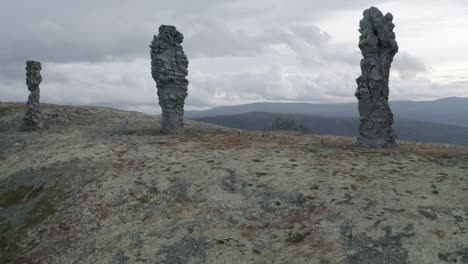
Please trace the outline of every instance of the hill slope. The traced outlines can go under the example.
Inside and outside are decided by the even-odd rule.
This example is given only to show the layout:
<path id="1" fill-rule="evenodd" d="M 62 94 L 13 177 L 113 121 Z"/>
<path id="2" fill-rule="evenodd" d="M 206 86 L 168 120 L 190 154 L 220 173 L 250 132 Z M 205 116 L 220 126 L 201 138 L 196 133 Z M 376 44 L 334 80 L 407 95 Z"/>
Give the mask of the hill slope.
<path id="1" fill-rule="evenodd" d="M 212 109 L 204 111 L 187 111 L 185 116 L 188 118 L 200 118 L 205 117 L 231 115 L 252 112 L 267 112 L 297 114 L 303 114 L 327 117 L 359 117 L 357 103 L 337 104 L 320 104 L 298 103 L 255 103 L 243 105 L 216 107 Z M 460 126 L 468 127 L 468 98 L 461 98 L 453 97 L 430 101 L 423 101 L 419 102 L 411 101 L 391 101 L 390 104 L 396 119 L 400 120 L 403 119 Z"/>
<path id="2" fill-rule="evenodd" d="M 319 134 L 345 136 L 357 136 L 359 121 L 357 118 L 329 117 L 295 114 L 268 113 L 266 112 L 252 112 L 233 115 L 207 117 L 194 119 L 202 122 L 234 128 L 252 130 L 270 130 L 273 121 L 276 117 L 280 117 L 295 120 L 297 124 L 301 124 L 312 131 Z M 454 144 L 468 145 L 468 127 L 464 127 L 400 119 L 395 121 L 394 128 L 400 140 Z"/>
<path id="3" fill-rule="evenodd" d="M 0 108 L 0 263 L 282 263 L 441 263 L 466 262 L 468 249 L 466 238 L 468 219 L 466 203 L 468 159 L 468 148 L 403 142 L 398 149 L 376 150 L 360 148 L 349 138 L 292 133 L 242 132 L 187 120 L 188 134 L 182 137 L 169 137 L 158 134 L 158 119 L 152 116 L 103 108 L 44 106 L 47 129 L 41 132 L 25 133 L 16 131 L 23 113 L 22 105 L 2 104 Z"/>

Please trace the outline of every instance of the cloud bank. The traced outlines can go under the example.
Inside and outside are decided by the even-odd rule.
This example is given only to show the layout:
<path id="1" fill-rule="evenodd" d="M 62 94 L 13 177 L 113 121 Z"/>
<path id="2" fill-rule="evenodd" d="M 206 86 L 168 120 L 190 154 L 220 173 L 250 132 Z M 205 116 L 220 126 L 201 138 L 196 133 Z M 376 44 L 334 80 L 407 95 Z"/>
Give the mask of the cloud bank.
<path id="1" fill-rule="evenodd" d="M 196 2 L 143 0 L 136 2 L 114 0 L 67 2 L 56 0 L 5 0 L 0 11 L 0 31 L 2 38 L 0 45 L 0 101 L 25 101 L 28 93 L 24 81 L 25 60 L 35 59 L 43 62 L 42 102 L 63 104 L 101 105 L 155 113 L 159 111 L 155 85 L 150 72 L 149 44 L 160 24 L 174 24 L 185 36 L 184 47 L 190 62 L 188 109 L 262 101 L 339 102 L 353 102 L 361 56 L 357 47 L 359 20 L 364 9 L 376 3 L 370 0 L 347 1 L 343 0 L 331 0 L 323 2 L 301 0 L 283 1 L 258 0 L 254 1 L 201 0 Z M 418 100 L 439 98 L 449 96 L 468 96 L 466 77 L 468 70 L 468 53 L 442 48 L 436 41 L 419 46 L 420 41 L 437 37 L 430 27 L 447 28 L 446 37 L 453 33 L 458 44 L 468 44 L 468 37 L 461 38 L 458 31 L 467 27 L 468 21 L 457 17 L 447 18 L 429 27 L 425 19 L 428 12 L 449 12 L 468 8 L 464 1 L 452 1 L 443 8 L 437 6 L 437 0 L 425 1 L 425 12 L 409 12 L 422 7 L 400 0 L 394 0 L 378 6 L 385 12 L 390 10 L 394 15 L 400 50 L 392 67 L 391 88 L 391 100 Z M 443 52 L 448 56 L 428 56 Z"/>

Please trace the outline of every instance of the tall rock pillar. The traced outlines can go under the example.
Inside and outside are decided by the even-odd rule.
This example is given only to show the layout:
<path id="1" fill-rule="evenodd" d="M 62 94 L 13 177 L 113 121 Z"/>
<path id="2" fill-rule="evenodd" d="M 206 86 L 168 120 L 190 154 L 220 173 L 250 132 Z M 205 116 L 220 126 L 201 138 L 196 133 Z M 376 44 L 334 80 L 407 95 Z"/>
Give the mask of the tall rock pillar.
<path id="1" fill-rule="evenodd" d="M 357 80 L 358 87 L 355 95 L 359 102 L 360 123 L 359 130 L 358 143 L 363 146 L 376 148 L 393 147 L 397 146 L 396 141 L 396 135 L 392 129 L 393 121 L 393 114 L 388 103 L 389 95 L 389 77 L 391 65 L 393 58 L 398 51 L 398 47 L 395 34 L 393 30 L 395 26 L 392 22 L 393 16 L 388 12 L 384 17 L 380 10 L 372 6 L 371 8 L 364 11 L 364 17 L 360 22 L 360 27 L 359 31 L 361 34 L 359 44 L 363 57 L 361 64 L 362 75 Z"/>
<path id="2" fill-rule="evenodd" d="M 151 54 L 152 76 L 156 83 L 157 87 L 157 92 L 159 99 L 159 103 L 162 109 L 161 127 L 162 133 L 172 135 L 184 134 L 184 125 L 183 120 L 185 100 L 188 94 L 188 81 L 186 77 L 188 74 L 188 60 L 181 45 L 183 41 L 183 35 L 173 26 L 162 25 L 159 29 L 159 35 L 155 36 L 150 46 L 151 50 Z"/>
<path id="3" fill-rule="evenodd" d="M 40 98 L 40 90 L 39 86 L 42 81 L 42 77 L 40 72 L 42 69 L 40 62 L 34 61 L 27 61 L 26 70 L 26 84 L 30 93 L 27 103 L 25 116 L 24 116 L 22 124 L 22 130 L 28 131 L 35 130 L 43 128 L 42 116 L 41 113 L 39 100 Z"/>

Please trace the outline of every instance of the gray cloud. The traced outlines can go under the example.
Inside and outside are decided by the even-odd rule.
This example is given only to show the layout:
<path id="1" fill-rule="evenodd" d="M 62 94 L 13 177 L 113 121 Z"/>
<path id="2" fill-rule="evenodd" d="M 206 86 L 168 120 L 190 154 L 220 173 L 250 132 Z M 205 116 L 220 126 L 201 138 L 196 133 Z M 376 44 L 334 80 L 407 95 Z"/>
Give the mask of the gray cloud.
<path id="1" fill-rule="evenodd" d="M 391 84 L 392 87 L 391 96 L 394 100 L 406 100 L 410 99 L 415 100 L 430 100 L 434 99 L 441 98 L 441 92 L 444 96 L 442 97 L 458 97 L 463 96 L 467 97 L 466 90 L 468 82 L 464 81 L 434 82 L 426 78 L 421 77 L 409 80 L 395 79 Z"/>
<path id="2" fill-rule="evenodd" d="M 227 25 L 220 21 L 214 20 L 205 20 L 194 25 L 197 31 L 186 38 L 184 46 L 187 53 L 191 58 L 204 57 L 242 56 L 255 56 L 263 51 L 264 47 L 260 41 L 259 37 L 243 30 L 232 30 Z"/>
<path id="3" fill-rule="evenodd" d="M 357 47 L 357 30 L 354 37 L 336 42 L 336 35 L 331 34 L 318 25 L 332 16 L 339 17 L 341 13 L 352 14 L 353 20 L 345 23 L 352 23 L 357 28 L 363 9 L 377 1 L 373 0 L 346 1 L 342 0 L 317 1 L 295 0 L 288 1 L 272 0 L 215 0 L 183 1 L 143 0 L 136 2 L 124 0 L 82 0 L 78 2 L 65 2 L 61 0 L 4 0 L 0 12 L 0 31 L 2 38 L 0 45 L 0 101 L 24 101 L 28 95 L 24 82 L 24 62 L 29 59 L 39 59 L 44 63 L 42 91 L 42 101 L 63 104 L 95 104 L 151 112 L 158 108 L 155 85 L 150 75 L 148 45 L 160 24 L 174 24 L 185 34 L 184 48 L 190 60 L 189 91 L 187 107 L 202 107 L 267 100 L 329 102 L 354 101 L 355 79 L 359 74 L 359 63 L 361 56 Z M 431 79 L 433 65 L 426 66 L 426 59 L 415 55 L 418 51 L 402 43 L 409 43 L 412 39 L 405 39 L 400 43 L 401 51 L 395 58 L 391 83 L 392 99 L 415 99 L 448 96 L 468 96 L 463 82 L 446 79 L 439 81 Z M 398 24 L 398 30 L 403 30 L 406 25 Z M 390 4 L 403 0 L 394 0 L 385 2 Z M 402 11 L 401 21 L 406 21 Z M 457 5 L 467 5 L 460 1 Z"/>
<path id="4" fill-rule="evenodd" d="M 427 72 L 427 68 L 421 60 L 405 51 L 403 51 L 395 56 L 394 65 L 393 63 L 392 69 L 398 73 L 402 79 L 407 79 L 414 78 L 418 74 Z"/>
<path id="5" fill-rule="evenodd" d="M 255 1 L 201 0 L 194 2 L 190 2 L 179 0 L 172 1 L 154 0 L 142 0 L 137 3 L 123 0 L 102 1 L 84 0 L 77 2 L 66 2 L 59 0 L 28 1 L 24 0 L 5 0 L 0 11 L 0 30 L 2 37 L 0 44 L 0 61 L 5 62 L 25 61 L 30 58 L 51 62 L 100 61 L 112 58 L 132 58 L 136 56 L 146 56 L 148 43 L 151 39 L 152 34 L 157 32 L 157 26 L 166 23 L 174 24 L 182 28 L 183 32 L 191 33 L 193 26 L 206 19 L 224 21 L 232 28 L 245 18 L 254 18 L 259 14 L 277 14 L 281 21 L 301 21 L 307 14 L 310 18 L 317 14 L 323 15 L 334 10 L 340 5 L 344 8 L 355 6 L 336 0 L 331 1 L 327 4 L 315 4 L 309 9 L 316 12 L 304 12 L 300 6 L 304 6 L 304 1 L 293 0 L 291 4 L 280 1 Z M 295 18 L 283 17 L 286 7 L 293 8 L 297 13 L 302 15 Z M 220 24 L 215 24 L 213 30 L 219 33 L 230 28 L 219 28 Z M 206 38 L 210 39 L 214 36 L 207 36 L 209 30 L 199 37 L 202 42 Z M 271 21 L 272 15 L 259 15 L 267 21 Z M 239 45 L 240 40 L 232 39 L 226 39 L 226 41 L 234 41 Z M 206 23 L 199 26 L 213 27 Z M 243 32 L 239 30 L 239 37 L 243 36 Z M 372 1 L 357 1 L 363 3 Z M 220 41 L 224 35 L 219 35 Z M 207 45 L 212 43 L 203 43 Z"/>

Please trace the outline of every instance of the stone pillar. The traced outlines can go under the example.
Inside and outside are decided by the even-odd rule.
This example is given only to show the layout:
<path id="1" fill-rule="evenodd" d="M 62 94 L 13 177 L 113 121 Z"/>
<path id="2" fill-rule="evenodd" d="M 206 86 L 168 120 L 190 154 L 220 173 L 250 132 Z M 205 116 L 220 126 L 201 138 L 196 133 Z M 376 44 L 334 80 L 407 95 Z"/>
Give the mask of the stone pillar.
<path id="1" fill-rule="evenodd" d="M 27 61 L 26 72 L 26 84 L 30 93 L 27 103 L 26 110 L 22 125 L 22 129 L 26 131 L 30 131 L 44 128 L 42 118 L 39 101 L 40 97 L 40 90 L 39 86 L 42 81 L 42 77 L 40 73 L 42 69 L 40 62 L 34 61 Z"/>
<path id="2" fill-rule="evenodd" d="M 355 94 L 359 103 L 360 123 L 359 130 L 358 143 L 363 146 L 376 148 L 393 147 L 397 146 L 396 141 L 396 136 L 392 128 L 393 122 L 393 114 L 388 103 L 389 95 L 389 77 L 391 65 L 393 58 L 398 51 L 398 47 L 393 29 L 396 26 L 392 23 L 393 17 L 389 12 L 384 17 L 380 10 L 372 6 L 371 8 L 364 11 L 364 17 L 360 22 L 360 27 L 359 31 L 361 34 L 359 44 L 363 57 L 361 64 L 362 75 L 357 80 L 358 87 Z"/>
<path id="3" fill-rule="evenodd" d="M 173 26 L 162 25 L 159 29 L 159 35 L 155 36 L 150 46 L 151 50 L 151 54 L 152 76 L 156 83 L 157 87 L 157 92 L 159 99 L 159 104 L 162 108 L 161 127 L 162 134 L 176 135 L 184 133 L 184 124 L 183 120 L 185 100 L 188 94 L 188 81 L 186 77 L 188 74 L 188 60 L 181 45 L 183 41 L 183 35 Z"/>

